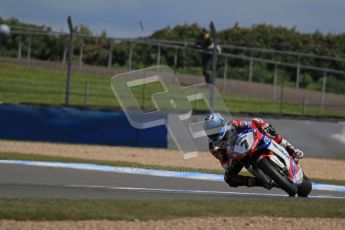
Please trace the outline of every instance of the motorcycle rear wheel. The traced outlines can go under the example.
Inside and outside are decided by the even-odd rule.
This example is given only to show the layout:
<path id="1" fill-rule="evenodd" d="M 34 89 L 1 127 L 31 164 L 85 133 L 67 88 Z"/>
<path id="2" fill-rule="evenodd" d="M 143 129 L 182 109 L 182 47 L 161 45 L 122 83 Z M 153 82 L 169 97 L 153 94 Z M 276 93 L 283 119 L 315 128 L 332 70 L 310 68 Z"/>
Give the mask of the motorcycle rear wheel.
<path id="1" fill-rule="evenodd" d="M 277 169 L 269 159 L 265 158 L 261 160 L 258 165 L 260 169 L 262 169 L 264 173 L 268 176 L 282 189 L 290 195 L 288 196 L 295 196 L 298 190 L 296 185 L 291 182 L 287 177 L 288 176 L 284 174 Z"/>

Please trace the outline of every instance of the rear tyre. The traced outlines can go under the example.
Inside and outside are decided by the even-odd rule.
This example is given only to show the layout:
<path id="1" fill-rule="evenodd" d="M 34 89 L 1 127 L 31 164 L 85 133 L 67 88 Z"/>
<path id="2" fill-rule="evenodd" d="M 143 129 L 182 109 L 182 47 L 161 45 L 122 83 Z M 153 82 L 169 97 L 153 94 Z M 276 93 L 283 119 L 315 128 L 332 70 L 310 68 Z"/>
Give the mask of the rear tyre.
<path id="1" fill-rule="evenodd" d="M 286 175 L 278 170 L 269 159 L 265 158 L 259 162 L 258 166 L 262 169 L 264 173 L 268 176 L 282 189 L 290 195 L 288 196 L 295 196 L 298 190 L 296 185 L 292 183 Z"/>
<path id="2" fill-rule="evenodd" d="M 298 185 L 298 191 L 297 193 L 299 197 L 308 197 L 308 196 L 312 190 L 312 184 L 308 177 L 304 175 L 303 178 L 302 184 Z"/>

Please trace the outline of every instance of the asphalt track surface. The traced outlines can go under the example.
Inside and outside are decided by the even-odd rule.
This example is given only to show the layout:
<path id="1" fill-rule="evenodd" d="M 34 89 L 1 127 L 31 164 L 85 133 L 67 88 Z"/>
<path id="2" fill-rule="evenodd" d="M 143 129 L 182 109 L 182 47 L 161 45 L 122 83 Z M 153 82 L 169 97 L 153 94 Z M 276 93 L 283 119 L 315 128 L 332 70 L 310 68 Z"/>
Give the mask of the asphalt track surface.
<path id="1" fill-rule="evenodd" d="M 283 198 L 288 196 L 284 192 L 278 189 L 267 190 L 262 188 L 248 188 L 244 187 L 238 188 L 231 188 L 222 182 L 188 179 L 166 177 L 138 175 L 122 173 L 106 172 L 87 170 L 59 168 L 36 166 L 0 164 L 0 197 L 70 198 L 101 198 L 124 199 L 223 199 L 240 197 Z M 345 193 L 341 192 L 321 191 L 314 190 L 310 195 L 311 198 L 341 198 L 345 199 Z"/>

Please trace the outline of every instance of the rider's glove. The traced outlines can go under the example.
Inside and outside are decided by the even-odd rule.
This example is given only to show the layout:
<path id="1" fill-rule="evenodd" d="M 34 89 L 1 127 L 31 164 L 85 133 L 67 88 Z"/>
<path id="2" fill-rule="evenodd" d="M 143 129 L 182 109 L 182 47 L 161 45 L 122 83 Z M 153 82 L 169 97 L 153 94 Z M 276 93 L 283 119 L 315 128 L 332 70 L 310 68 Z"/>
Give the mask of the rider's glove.
<path id="1" fill-rule="evenodd" d="M 299 160 L 303 158 L 304 157 L 304 153 L 300 150 L 295 148 L 291 145 L 287 145 L 289 146 L 286 146 L 286 150 L 288 151 L 290 155 L 292 155 L 294 159 L 298 161 Z"/>
<path id="2" fill-rule="evenodd" d="M 272 126 L 273 125 L 271 125 L 267 123 L 267 124 L 262 127 L 262 129 L 263 133 L 272 139 L 277 138 L 278 135 L 276 131 Z"/>
<path id="3" fill-rule="evenodd" d="M 293 153 L 294 158 L 298 159 L 299 160 L 303 158 L 304 156 L 304 154 L 301 150 L 297 149 L 296 148 L 294 155 Z"/>
<path id="4" fill-rule="evenodd" d="M 297 149 L 289 143 L 286 139 L 282 139 L 281 143 L 279 144 L 284 147 L 289 154 L 296 160 L 294 161 L 297 161 L 303 158 L 304 157 L 304 153 L 301 150 Z"/>

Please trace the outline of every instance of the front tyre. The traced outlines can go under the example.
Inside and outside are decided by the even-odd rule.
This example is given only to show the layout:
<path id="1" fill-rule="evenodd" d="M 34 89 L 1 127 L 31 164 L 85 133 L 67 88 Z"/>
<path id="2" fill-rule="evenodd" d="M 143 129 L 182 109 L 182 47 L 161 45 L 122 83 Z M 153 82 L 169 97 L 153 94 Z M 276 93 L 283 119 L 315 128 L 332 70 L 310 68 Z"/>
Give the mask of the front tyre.
<path id="1" fill-rule="evenodd" d="M 307 197 L 309 195 L 312 190 L 312 184 L 308 177 L 304 175 L 303 178 L 302 184 L 298 185 L 298 191 L 297 193 L 299 197 Z"/>
<path id="2" fill-rule="evenodd" d="M 258 165 L 261 170 L 268 176 L 282 189 L 290 195 L 288 196 L 295 196 L 298 190 L 296 185 L 292 183 L 286 175 L 275 167 L 271 161 L 267 158 L 263 158 L 259 163 Z"/>

